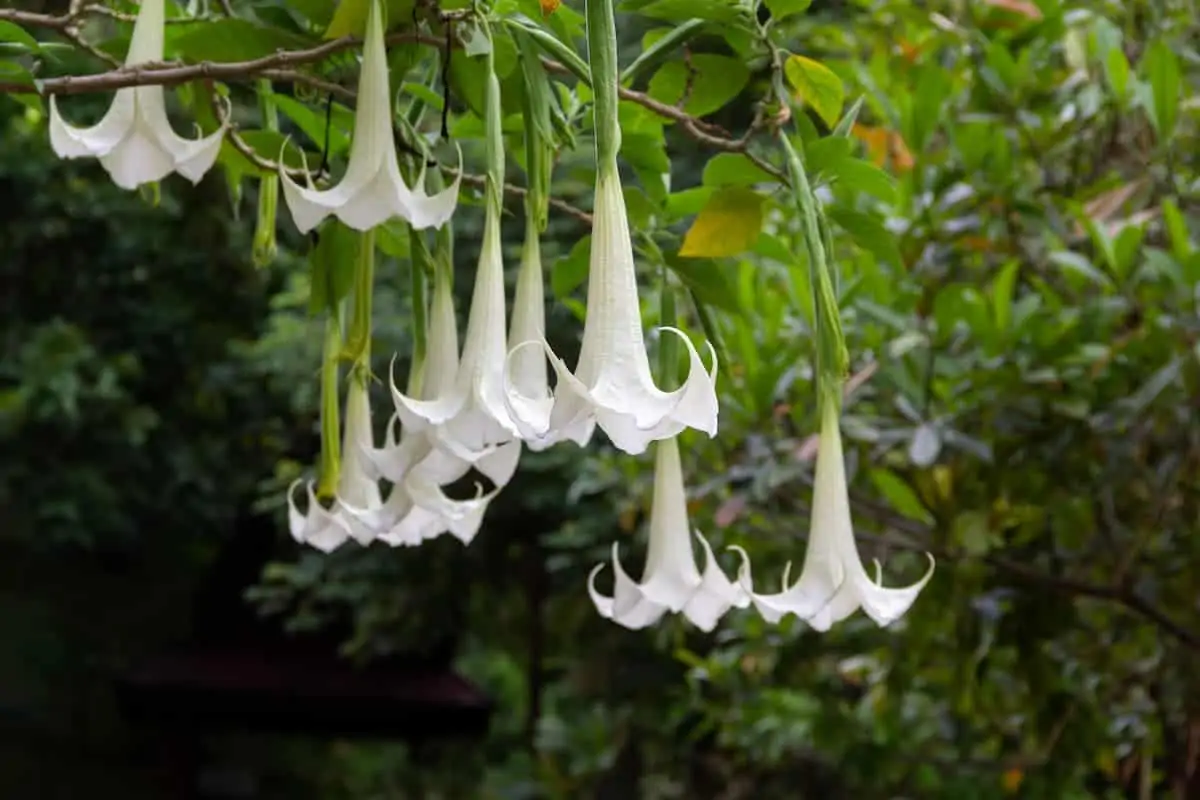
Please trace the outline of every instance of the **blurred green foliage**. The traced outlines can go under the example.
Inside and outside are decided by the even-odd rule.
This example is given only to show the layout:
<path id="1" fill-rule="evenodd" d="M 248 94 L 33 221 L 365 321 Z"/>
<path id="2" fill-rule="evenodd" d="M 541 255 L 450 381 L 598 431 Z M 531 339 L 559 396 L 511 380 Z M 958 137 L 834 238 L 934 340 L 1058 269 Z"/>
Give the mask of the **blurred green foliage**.
<path id="1" fill-rule="evenodd" d="M 794 620 L 770 627 L 750 612 L 731 612 L 709 637 L 674 619 L 634 634 L 598 618 L 585 594 L 586 575 L 617 539 L 633 573 L 650 495 L 650 461 L 566 446 L 523 458 L 521 474 L 493 506 L 481 537 L 467 550 L 444 540 L 414 550 L 350 549 L 271 565 L 251 599 L 297 628 L 320 628 L 348 610 L 355 624 L 343 652 L 357 660 L 446 648 L 498 701 L 489 740 L 419 749 L 337 743 L 308 775 L 319 797 L 688 798 L 863 797 L 986 798 L 1186 797 L 1200 792 L 1200 572 L 1200 24 L 1187 1 L 798 2 L 769 0 L 773 41 L 809 61 L 789 62 L 788 77 L 810 106 L 794 120 L 834 230 L 853 373 L 844 423 L 860 549 L 886 562 L 886 574 L 916 577 L 930 551 L 939 571 L 908 616 L 883 632 L 858 616 L 819 636 Z M 269 510 L 312 455 L 320 323 L 307 316 L 307 280 L 294 239 L 270 272 L 249 268 L 249 234 L 214 188 L 164 193 L 158 209 L 104 186 L 93 167 L 52 167 L 38 120 L 7 104 L 0 192 L 18 213 L 1 226 L 0 436 L 3 536 L 47 546 L 134 546 L 159 531 L 221 532 L 252 493 Z M 664 265 L 672 287 L 692 298 L 721 354 L 722 429 L 716 440 L 684 436 L 692 520 L 720 548 L 737 543 L 752 551 L 760 588 L 802 558 L 815 442 L 807 263 L 790 198 L 741 153 L 717 153 L 641 106 L 622 105 L 629 214 L 648 277 L 642 300 L 655 309 Z M 745 8 L 718 0 L 631 2 L 621 30 L 632 87 L 735 131 L 752 123 L 772 55 L 745 33 Z M 587 229 L 554 211 L 544 248 L 551 271 L 551 337 L 570 343 L 586 277 Z M 408 352 L 403 241 L 380 272 L 377 373 L 393 351 Z M 753 207 L 739 252 L 683 259 L 677 253 L 706 210 Z M 555 172 L 555 196 L 587 207 L 591 144 L 582 138 Z M 456 216 L 461 315 L 481 229 L 478 207 Z M 687 46 L 634 62 L 676 24 L 702 18 Z M 549 24 L 562 39 L 579 41 L 568 1 Z M 459 59 L 452 82 L 466 93 L 473 64 Z M 466 111 L 454 115 L 456 137 L 478 136 Z M 862 97 L 854 125 L 834 125 Z"/>

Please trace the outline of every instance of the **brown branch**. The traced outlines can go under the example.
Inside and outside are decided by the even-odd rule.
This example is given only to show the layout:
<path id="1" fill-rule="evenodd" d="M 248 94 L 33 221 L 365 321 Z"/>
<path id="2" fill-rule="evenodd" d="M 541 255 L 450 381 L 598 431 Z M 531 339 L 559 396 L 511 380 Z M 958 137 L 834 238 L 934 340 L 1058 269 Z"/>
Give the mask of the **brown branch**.
<path id="1" fill-rule="evenodd" d="M 204 62 L 186 65 L 170 62 L 153 63 L 115 69 L 108 72 L 85 76 L 68 76 L 43 80 L 37 84 L 36 91 L 43 95 L 112 91 L 121 88 L 150 85 L 172 86 L 196 80 L 246 80 L 259 77 L 266 71 L 315 63 L 362 43 L 357 37 L 345 36 L 305 50 L 282 51 L 256 59 L 240 62 Z M 440 40 L 418 33 L 399 33 L 388 37 L 389 44 L 401 42 L 416 42 L 440 46 Z M 7 83 L 0 83 L 0 92 L 26 93 L 35 90 L 35 86 L 28 83 Z"/>
<path id="2" fill-rule="evenodd" d="M 554 198 L 549 198 L 549 205 L 578 220 L 589 227 L 593 225 L 593 217 L 588 213 L 568 203 Z M 486 177 L 463 172 L 462 179 L 464 183 L 481 188 L 486 186 Z M 527 192 L 526 188 L 505 182 L 504 187 L 505 193 L 515 198 L 522 199 L 526 196 Z M 455 178 L 460 172 L 452 167 L 445 165 L 439 165 L 440 169 L 448 175 Z"/>
<path id="3" fill-rule="evenodd" d="M 620 98 L 636 103 L 659 116 L 679 123 L 688 136 L 702 145 L 726 152 L 743 154 L 760 169 L 783 184 L 788 186 L 788 180 L 784 173 L 749 150 L 749 135 L 734 140 L 723 128 L 699 119 L 678 108 L 659 101 L 642 92 L 620 87 L 618 93 Z M 559 74 L 572 74 L 568 68 L 559 62 L 543 58 L 542 62 L 545 70 Z"/>
<path id="4" fill-rule="evenodd" d="M 11 9 L 0 9 L 0 21 L 6 21 L 29 27 L 35 27 L 62 31 L 69 27 L 74 21 L 74 16 L 70 14 L 61 16 L 57 16 Z"/>

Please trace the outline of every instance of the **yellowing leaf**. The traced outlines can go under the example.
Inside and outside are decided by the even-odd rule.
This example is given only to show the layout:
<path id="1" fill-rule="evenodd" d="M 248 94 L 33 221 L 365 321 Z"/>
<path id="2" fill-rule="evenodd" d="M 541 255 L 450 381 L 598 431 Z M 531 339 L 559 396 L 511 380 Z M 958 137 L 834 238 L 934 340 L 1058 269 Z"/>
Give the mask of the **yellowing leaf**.
<path id="1" fill-rule="evenodd" d="M 797 55 L 790 55 L 785 64 L 785 74 L 795 90 L 796 97 L 812 107 L 826 124 L 831 128 L 835 126 L 841 114 L 844 102 L 844 87 L 840 78 L 827 67 L 819 62 Z"/>
<path id="2" fill-rule="evenodd" d="M 764 197 L 747 188 L 736 186 L 727 186 L 714 191 L 686 234 L 679 255 L 694 258 L 732 256 L 750 249 L 758 239 L 762 227 L 764 214 Z"/>
<path id="3" fill-rule="evenodd" d="M 560 5 L 562 0 L 540 0 L 540 4 L 541 10 L 544 16 L 550 16 Z"/>
<path id="4" fill-rule="evenodd" d="M 897 132 L 875 127 L 855 123 L 851 131 L 853 136 L 863 142 L 866 147 L 869 158 L 879 167 L 885 167 L 890 159 L 893 170 L 899 173 L 910 171 L 914 164 L 913 157 L 902 136 Z"/>
<path id="5" fill-rule="evenodd" d="M 1012 794 L 1018 791 L 1023 781 L 1023 771 L 1018 768 L 1012 768 L 1004 772 L 1001 783 L 1006 793 Z"/>

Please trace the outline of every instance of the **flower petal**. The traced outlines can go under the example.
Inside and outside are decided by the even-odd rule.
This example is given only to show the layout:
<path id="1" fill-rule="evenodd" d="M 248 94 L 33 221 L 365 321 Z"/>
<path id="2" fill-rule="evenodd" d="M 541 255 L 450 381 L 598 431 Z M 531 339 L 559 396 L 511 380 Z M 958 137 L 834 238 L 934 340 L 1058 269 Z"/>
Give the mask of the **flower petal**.
<path id="1" fill-rule="evenodd" d="M 118 187 L 129 190 L 134 189 L 144 184 L 162 180 L 174 170 L 175 160 L 172 154 L 161 146 L 156 137 L 144 135 L 139 122 L 113 149 L 99 157 L 100 162 Z"/>
<path id="2" fill-rule="evenodd" d="M 456 209 L 462 180 L 463 161 L 460 147 L 456 144 L 458 163 L 455 180 L 451 186 L 431 196 L 425 190 L 425 167 L 423 163 L 419 176 L 407 198 L 406 216 L 413 228 L 419 230 L 440 227 L 449 221 Z"/>
<path id="3" fill-rule="evenodd" d="M 595 586 L 595 578 L 603 568 L 603 564 L 597 565 L 589 575 L 588 584 L 589 595 L 599 614 L 631 630 L 641 629 L 653 624 L 666 613 L 666 608 L 643 598 L 637 586 L 621 567 L 618 557 L 618 543 L 613 544 L 613 562 L 615 574 L 614 597 L 608 598 L 599 593 Z M 618 596 L 622 602 L 617 603 Z"/>
<path id="4" fill-rule="evenodd" d="M 122 89 L 117 91 L 112 103 L 103 118 L 95 125 L 85 128 L 74 127 L 64 121 L 58 109 L 56 96 L 51 94 L 49 106 L 49 131 L 52 148 L 60 158 L 96 157 L 105 155 L 114 149 L 133 128 L 136 111 L 133 89 Z"/>
<path id="5" fill-rule="evenodd" d="M 302 515 L 295 506 L 293 495 L 294 487 L 301 481 L 295 481 L 289 489 L 288 494 L 289 516 L 289 531 L 296 541 L 309 544 L 324 552 L 329 552 L 337 548 L 350 537 L 350 531 L 338 516 L 330 512 L 320 505 L 313 491 L 313 484 L 310 480 L 307 485 L 308 507 L 307 513 Z"/>
<path id="6" fill-rule="evenodd" d="M 908 587 L 896 588 L 886 588 L 880 585 L 877 577 L 876 581 L 859 586 L 859 601 L 865 613 L 881 627 L 886 627 L 906 613 L 914 602 L 924 587 L 932 579 L 935 569 L 935 561 L 932 555 L 928 554 L 929 568 L 922 578 Z"/>
<path id="7" fill-rule="evenodd" d="M 713 630 L 721 617 L 732 607 L 745 608 L 750 604 L 750 598 L 741 586 L 730 581 L 723 571 L 706 539 L 698 532 L 694 532 L 695 538 L 699 541 L 705 556 L 705 566 L 700 584 L 681 611 L 696 627 L 706 632 Z"/>

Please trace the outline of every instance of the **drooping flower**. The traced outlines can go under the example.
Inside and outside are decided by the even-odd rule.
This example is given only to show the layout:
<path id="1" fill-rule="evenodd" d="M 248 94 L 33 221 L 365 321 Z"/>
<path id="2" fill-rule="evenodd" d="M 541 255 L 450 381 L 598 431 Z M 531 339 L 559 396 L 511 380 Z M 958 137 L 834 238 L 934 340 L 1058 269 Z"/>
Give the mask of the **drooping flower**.
<path id="1" fill-rule="evenodd" d="M 665 612 L 682 613 L 701 630 L 710 631 L 730 607 L 744 608 L 750 604 L 745 592 L 726 577 L 705 538 L 698 531 L 694 534 L 706 556 L 703 574 L 697 569 L 691 541 L 684 484 L 677 440 L 673 438 L 657 442 L 648 550 L 645 569 L 640 583 L 634 581 L 624 570 L 618 558 L 618 543 L 613 544 L 614 591 L 612 597 L 602 596 L 595 587 L 595 579 L 605 565 L 599 564 L 590 574 L 588 584 L 589 594 L 600 614 L 630 629 L 638 629 L 654 624 Z"/>
<path id="2" fill-rule="evenodd" d="M 333 214 L 350 228 L 366 231 L 394 217 L 404 218 L 417 230 L 441 226 L 450 218 L 456 208 L 461 172 L 452 186 L 430 197 L 424 190 L 425 171 L 423 167 L 413 187 L 409 188 L 401 175 L 393 137 L 391 99 L 382 15 L 379 0 L 370 0 L 355 116 L 355 127 L 346 172 L 340 183 L 326 190 L 315 189 L 309 177 L 308 187 L 300 187 L 282 169 L 280 174 L 285 199 L 298 229 L 304 234 Z"/>
<path id="3" fill-rule="evenodd" d="M 523 423 L 525 419 L 549 418 L 554 402 L 549 386 L 546 359 L 541 343 L 545 338 L 544 283 L 537 227 L 528 223 L 514 297 L 512 321 L 509 340 L 520 344 L 510 352 L 504 369 L 505 407 L 525 444 L 533 451 L 543 450 L 562 440 L 559 432 L 548 427 L 542 430 Z M 586 436 L 582 430 L 574 437 L 578 444 L 585 445 L 590 438 L 594 425 L 586 427 Z"/>
<path id="4" fill-rule="evenodd" d="M 185 139 L 174 132 L 166 112 L 163 86 L 140 86 L 118 89 L 107 113 L 97 124 L 86 128 L 75 127 L 62 120 L 54 94 L 50 98 L 49 130 L 52 149 L 62 158 L 96 157 L 117 186 L 132 190 L 143 184 L 160 180 L 175 171 L 197 184 L 211 168 L 218 155 L 225 130 L 224 125 L 212 134 L 193 140 Z M 163 60 L 165 16 L 164 0 L 142 0 L 135 23 L 125 63 L 127 67 Z"/>
<path id="5" fill-rule="evenodd" d="M 786 614 L 794 614 L 819 631 L 825 631 L 860 608 L 880 626 L 887 626 L 907 612 L 935 571 L 933 557 L 926 575 L 909 587 L 887 588 L 881 585 L 881 568 L 876 561 L 876 577 L 873 581 L 866 571 L 859 556 L 853 532 L 840 432 L 838 402 L 823 399 L 809 539 L 801 575 L 789 588 L 785 572 L 783 591 L 768 595 L 754 594 L 749 559 L 744 550 L 737 548 L 743 557 L 738 579 L 758 611 L 768 622 L 776 623 Z"/>
<path id="6" fill-rule="evenodd" d="M 447 385 L 437 387 L 437 393 L 427 400 L 411 398 L 391 385 L 397 413 L 405 426 L 418 430 L 430 426 L 438 446 L 464 461 L 484 467 L 489 456 L 498 459 L 514 470 L 520 453 L 520 442 L 504 403 L 504 366 L 506 350 L 504 277 L 501 234 L 501 197 L 504 166 L 503 143 L 501 138 L 499 85 L 496 76 L 489 69 L 487 90 L 488 172 L 485 194 L 485 222 L 463 352 L 452 384 L 447 379 L 450 355 L 444 355 L 447 369 L 438 372 Z M 436 282 L 433 315 L 439 313 Z M 511 472 L 496 483 L 501 486 L 511 476 Z"/>
<path id="7" fill-rule="evenodd" d="M 558 379 L 552 403 L 522 394 L 520 386 L 512 383 L 506 390 L 507 407 L 523 438 L 551 437 L 586 443 L 597 423 L 619 449 L 631 454 L 643 453 L 652 441 L 671 438 L 689 426 L 715 436 L 719 406 L 715 390 L 716 355 L 710 344 L 713 364 L 709 373 L 689 338 L 676 328 L 665 328 L 682 339 L 690 355 L 688 377 L 678 389 L 666 393 L 656 386 L 650 370 L 641 321 L 634 256 L 617 163 L 620 140 L 616 39 L 611 2 L 603 2 L 588 11 L 588 39 L 592 65 L 597 172 L 587 302 L 587 312 L 579 359 L 573 374 L 541 339 Z M 519 340 L 510 358 L 522 355 L 527 345 Z"/>
<path id="8" fill-rule="evenodd" d="M 315 494 L 313 481 L 305 482 L 301 479 L 296 479 L 290 486 L 287 493 L 289 531 L 295 542 L 312 545 L 323 552 L 330 552 L 338 547 L 351 537 L 350 529 L 344 518 L 339 514 L 336 503 L 330 508 L 325 508 Z M 307 512 L 301 512 L 296 505 L 294 497 L 296 487 L 303 483 L 305 485 L 307 496 Z"/>
<path id="9" fill-rule="evenodd" d="M 600 171 L 597 180 L 587 311 L 579 360 L 574 373 L 544 344 L 558 380 L 552 404 L 531 402 L 513 386 L 508 393 L 509 408 L 524 437 L 554 436 L 585 444 L 598 423 L 616 447 L 629 454 L 641 454 L 654 441 L 671 438 L 690 426 L 714 436 L 717 430 L 716 355 L 710 344 L 712 367 L 708 372 L 690 338 L 676 328 L 662 328 L 682 340 L 689 354 L 689 375 L 676 391 L 660 391 L 653 379 L 643 336 L 633 256 L 620 181 L 614 168 Z M 520 356 L 520 351 L 514 351 L 509 358 Z"/>
<path id="10" fill-rule="evenodd" d="M 384 506 L 377 477 L 363 450 L 372 444 L 371 420 L 366 367 L 356 367 L 356 373 L 352 378 L 346 394 L 343 437 L 341 447 L 342 458 L 339 469 L 336 496 L 329 508 L 324 507 L 315 495 L 312 482 L 308 483 L 308 512 L 300 513 L 294 502 L 294 490 L 299 481 L 294 482 L 288 493 L 290 533 L 296 541 L 309 544 L 325 552 L 330 552 L 351 538 L 365 546 L 376 538 Z"/>
<path id="11" fill-rule="evenodd" d="M 470 470 L 470 464 L 437 447 L 429 429 L 414 432 L 407 429 L 395 434 L 400 417 L 394 416 L 389 425 L 388 440 L 383 448 L 374 449 L 369 442 L 360 444 L 360 450 L 366 458 L 374 474 L 385 478 L 394 484 L 384 506 L 368 518 L 379 539 L 392 546 L 414 546 L 444 533 L 449 533 L 468 545 L 478 532 L 488 505 L 499 492 L 499 485 L 490 493 L 479 492 L 471 499 L 455 500 L 446 496 L 441 486 L 455 482 Z M 515 461 L 510 469 L 505 464 L 493 469 L 497 453 L 481 465 L 481 472 L 508 480 L 515 468 Z M 415 371 L 408 384 L 412 393 L 422 383 L 420 374 Z"/>

